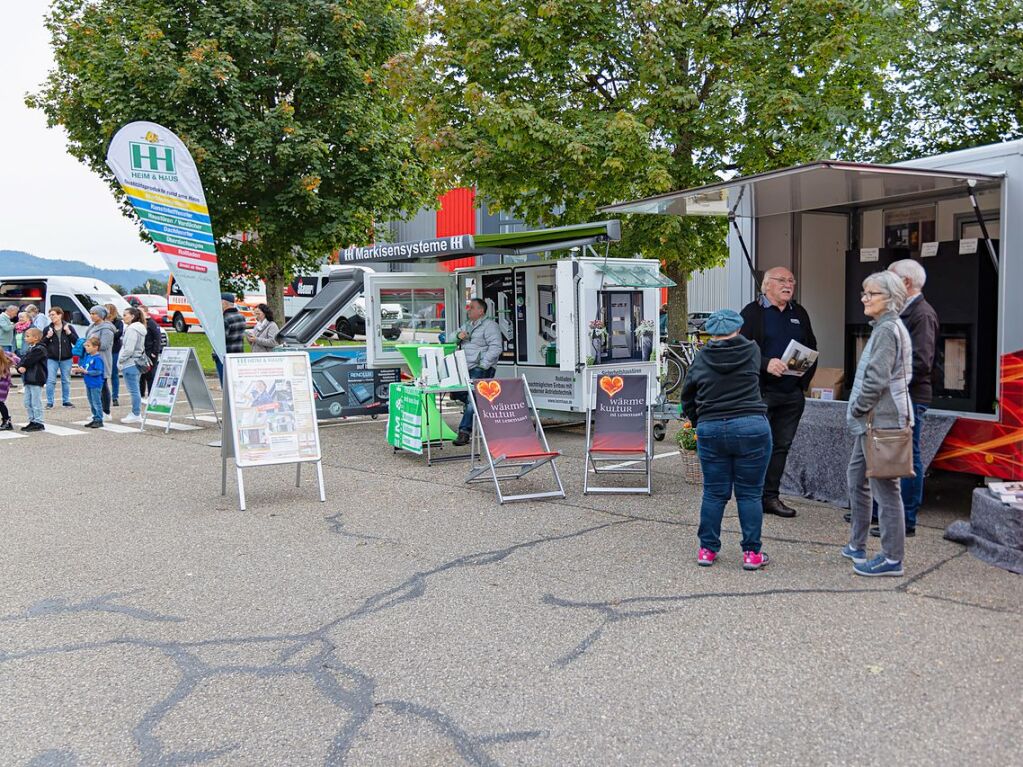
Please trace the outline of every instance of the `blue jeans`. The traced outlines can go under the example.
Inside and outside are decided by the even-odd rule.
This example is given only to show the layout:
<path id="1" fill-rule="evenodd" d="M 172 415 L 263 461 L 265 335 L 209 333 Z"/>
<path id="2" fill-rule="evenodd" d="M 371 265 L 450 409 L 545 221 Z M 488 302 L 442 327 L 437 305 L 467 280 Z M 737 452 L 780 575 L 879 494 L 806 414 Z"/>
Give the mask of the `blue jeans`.
<path id="1" fill-rule="evenodd" d="M 213 352 L 212 356 L 215 364 L 218 380 L 223 388 L 223 364 L 221 360 L 217 354 Z"/>
<path id="2" fill-rule="evenodd" d="M 139 368 L 134 364 L 132 364 L 121 371 L 127 389 L 131 398 L 131 406 L 132 414 L 137 416 L 141 415 L 140 373 Z"/>
<path id="3" fill-rule="evenodd" d="M 71 404 L 71 376 L 72 358 L 58 361 L 51 359 L 47 359 L 46 401 L 49 406 L 53 406 L 57 373 L 60 372 L 62 400 L 64 404 Z"/>
<path id="4" fill-rule="evenodd" d="M 460 422 L 458 428 L 458 432 L 471 432 L 473 427 L 474 406 L 471 398 L 464 392 L 457 392 L 451 395 L 452 400 L 464 402 L 465 408 Z M 471 380 L 486 379 L 494 377 L 495 373 L 495 368 L 489 368 L 471 367 L 468 372 Z"/>
<path id="5" fill-rule="evenodd" d="M 924 469 L 921 455 L 920 444 L 923 420 L 928 409 L 927 405 L 914 404 L 913 453 L 913 466 L 916 477 L 901 479 L 900 486 L 905 514 L 906 529 L 912 529 L 916 527 L 918 511 L 922 502 L 924 482 Z"/>
<path id="6" fill-rule="evenodd" d="M 698 453 L 704 479 L 704 486 L 698 535 L 702 547 L 715 552 L 720 551 L 720 532 L 724 509 L 734 490 L 742 535 L 741 547 L 743 551 L 760 552 L 763 514 L 762 500 L 764 481 L 772 451 L 771 426 L 763 414 L 697 422 Z"/>
<path id="7" fill-rule="evenodd" d="M 87 398 L 91 411 L 93 421 L 103 423 L 102 394 L 102 386 L 94 388 L 87 386 L 86 391 Z"/>
<path id="8" fill-rule="evenodd" d="M 110 379 L 110 383 L 112 398 L 116 400 L 119 396 L 120 384 L 120 377 L 117 365 L 118 366 L 119 352 L 112 352 L 112 366 Z"/>
<path id="9" fill-rule="evenodd" d="M 23 399 L 29 422 L 44 423 L 43 413 L 42 400 L 43 387 L 36 385 L 24 385 Z"/>

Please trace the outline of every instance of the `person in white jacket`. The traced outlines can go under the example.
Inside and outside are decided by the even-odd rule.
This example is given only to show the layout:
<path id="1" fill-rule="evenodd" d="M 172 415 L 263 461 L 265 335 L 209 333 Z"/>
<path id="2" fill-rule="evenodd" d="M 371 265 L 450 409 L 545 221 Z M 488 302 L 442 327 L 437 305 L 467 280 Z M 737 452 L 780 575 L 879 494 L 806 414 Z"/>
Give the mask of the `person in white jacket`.
<path id="1" fill-rule="evenodd" d="M 148 362 L 145 351 L 146 324 L 140 311 L 135 308 L 127 308 L 122 315 L 125 325 L 122 340 L 122 346 L 118 360 L 118 367 L 131 397 L 131 414 L 121 419 L 121 423 L 136 423 L 141 421 L 141 404 L 140 379 L 142 372 L 138 364 Z"/>

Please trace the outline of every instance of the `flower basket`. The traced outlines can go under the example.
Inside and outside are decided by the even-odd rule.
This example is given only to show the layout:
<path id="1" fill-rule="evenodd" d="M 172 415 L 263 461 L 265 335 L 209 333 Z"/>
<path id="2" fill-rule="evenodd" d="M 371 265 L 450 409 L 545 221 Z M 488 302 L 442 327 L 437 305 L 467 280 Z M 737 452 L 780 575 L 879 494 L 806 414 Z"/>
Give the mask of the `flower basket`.
<path id="1" fill-rule="evenodd" d="M 687 450 L 683 448 L 680 452 L 682 460 L 683 472 L 683 478 L 686 483 L 691 484 L 698 485 L 703 483 L 703 478 L 702 471 L 697 451 L 693 450 Z"/>
<path id="2" fill-rule="evenodd" d="M 698 454 L 696 430 L 689 421 L 684 421 L 676 437 L 679 446 L 683 469 L 683 480 L 690 484 L 703 484 L 703 476 Z"/>

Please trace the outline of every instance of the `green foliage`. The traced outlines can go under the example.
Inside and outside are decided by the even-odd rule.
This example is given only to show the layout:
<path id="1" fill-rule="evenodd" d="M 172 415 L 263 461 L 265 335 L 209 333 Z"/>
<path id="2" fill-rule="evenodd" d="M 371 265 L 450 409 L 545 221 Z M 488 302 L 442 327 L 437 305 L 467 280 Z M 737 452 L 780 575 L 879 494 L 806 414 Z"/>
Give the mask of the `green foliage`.
<path id="1" fill-rule="evenodd" d="M 877 142 L 898 97 L 887 71 L 891 51 L 904 47 L 904 17 L 900 7 L 874 0 L 733 2 L 664 2 L 641 0 L 436 0 L 431 18 L 433 35 L 419 52 L 421 151 L 438 164 L 447 183 L 474 183 L 495 208 L 514 210 L 531 222 L 565 223 L 591 219 L 600 205 L 711 182 L 730 172 L 751 173 L 821 157 L 852 156 Z M 676 273 L 712 266 L 723 256 L 723 222 L 669 217 L 632 217 L 620 254 L 638 253 L 666 260 Z"/>
<path id="2" fill-rule="evenodd" d="M 914 140 L 911 144 L 912 154 L 922 155 L 1023 138 L 1023 6 L 1016 0 L 937 0 L 924 3 L 923 17 L 906 63 L 905 78 L 914 96 Z"/>
<path id="3" fill-rule="evenodd" d="M 676 434 L 676 441 L 681 450 L 695 451 L 697 448 L 697 437 L 696 428 L 687 420 L 685 420 Z"/>
<path id="4" fill-rule="evenodd" d="M 374 221 L 412 211 L 433 197 L 431 185 L 412 144 L 412 117 L 390 85 L 389 60 L 418 43 L 422 28 L 412 0 L 60 0 L 56 0 L 47 21 L 57 62 L 40 91 L 26 100 L 46 113 L 49 124 L 67 130 L 70 152 L 110 182 L 127 215 L 131 211 L 105 163 L 106 147 L 116 131 L 131 120 L 148 119 L 167 126 L 182 138 L 196 160 L 205 188 L 224 272 L 263 276 L 279 307 L 286 276 L 297 268 L 314 265 L 341 245 L 370 240 Z M 243 243 L 236 234 L 242 232 L 259 233 Z"/>

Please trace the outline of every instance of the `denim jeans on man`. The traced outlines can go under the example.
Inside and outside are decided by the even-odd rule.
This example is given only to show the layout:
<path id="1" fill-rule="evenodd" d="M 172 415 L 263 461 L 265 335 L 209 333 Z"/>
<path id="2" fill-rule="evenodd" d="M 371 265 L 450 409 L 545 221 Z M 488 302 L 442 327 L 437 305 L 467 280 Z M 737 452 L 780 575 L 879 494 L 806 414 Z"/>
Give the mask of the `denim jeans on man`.
<path id="1" fill-rule="evenodd" d="M 698 535 L 702 547 L 715 552 L 720 550 L 720 529 L 725 506 L 734 491 L 742 534 L 741 547 L 743 551 L 760 552 L 763 515 L 762 502 L 765 476 L 772 451 L 771 427 L 764 415 L 749 415 L 732 418 L 699 421 L 697 427 L 698 453 L 703 474 L 704 486 Z"/>
<path id="2" fill-rule="evenodd" d="M 464 402 L 465 406 L 464 412 L 458 427 L 458 431 L 463 432 L 472 432 L 473 424 L 474 407 L 471 399 L 466 392 L 457 392 L 451 395 L 452 400 Z M 495 368 L 489 368 L 485 369 L 477 367 L 473 367 L 469 369 L 469 375 L 471 380 L 485 379 L 493 378 L 495 374 Z"/>
<path id="3" fill-rule="evenodd" d="M 905 540 L 905 520 L 901 493 L 898 479 L 867 478 L 864 451 L 865 434 L 855 435 L 852 454 L 847 472 L 851 519 L 850 547 L 855 550 L 865 550 L 870 526 L 873 500 L 877 501 L 880 530 L 881 550 L 887 559 L 901 562 L 904 556 Z"/>
<path id="4" fill-rule="evenodd" d="M 53 407 L 57 374 L 60 372 L 62 401 L 63 404 L 71 404 L 71 376 L 72 358 L 64 360 L 47 359 L 46 401 L 48 406 Z"/>
<path id="5" fill-rule="evenodd" d="M 87 385 L 86 390 L 87 399 L 91 410 L 92 420 L 101 423 L 103 422 L 102 393 L 102 386 L 96 387 L 88 387 Z"/>
<path id="6" fill-rule="evenodd" d="M 43 391 L 43 387 L 35 385 L 24 385 L 23 400 L 27 415 L 30 422 L 40 423 L 44 422 L 42 401 Z"/>
<path id="7" fill-rule="evenodd" d="M 140 416 L 141 414 L 140 373 L 139 368 L 134 364 L 132 364 L 121 371 L 127 389 L 131 398 L 131 410 L 133 415 Z"/>

